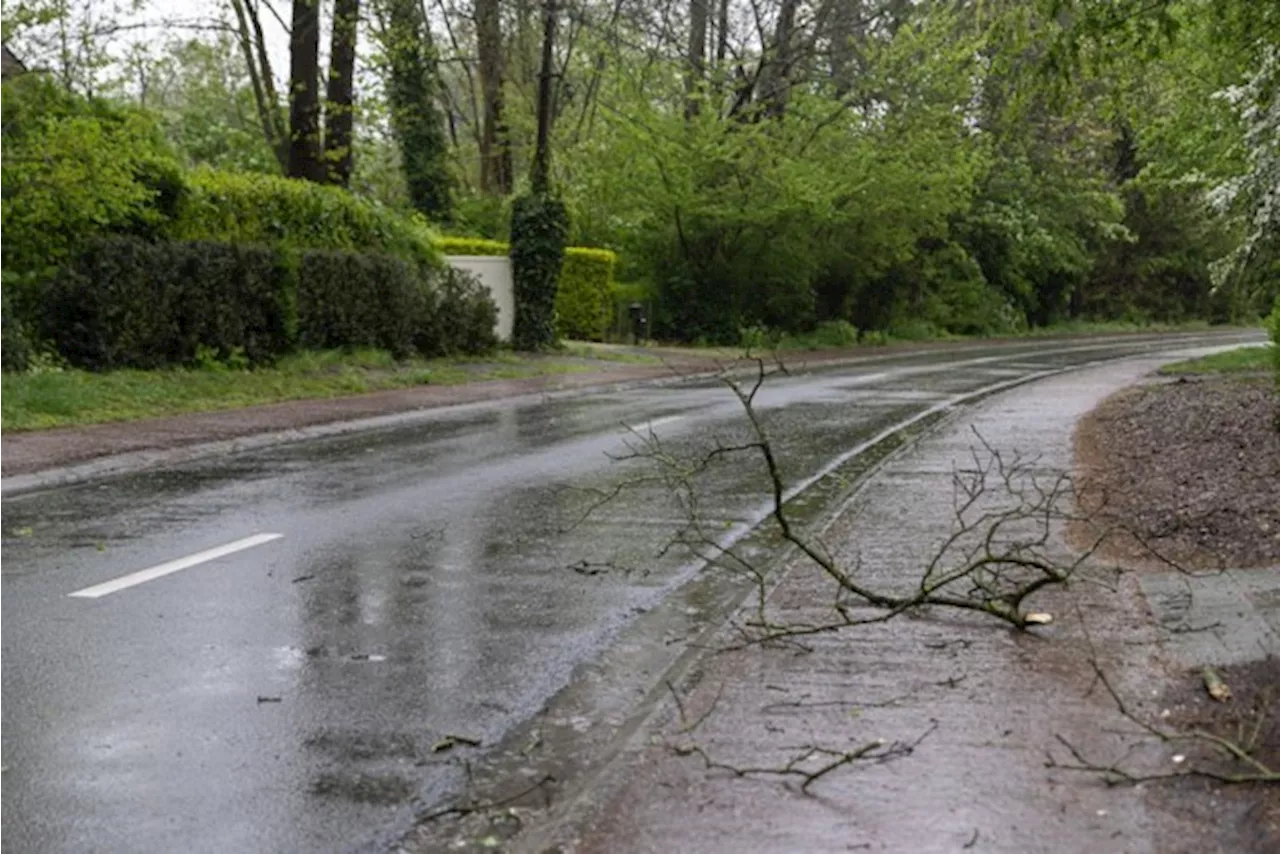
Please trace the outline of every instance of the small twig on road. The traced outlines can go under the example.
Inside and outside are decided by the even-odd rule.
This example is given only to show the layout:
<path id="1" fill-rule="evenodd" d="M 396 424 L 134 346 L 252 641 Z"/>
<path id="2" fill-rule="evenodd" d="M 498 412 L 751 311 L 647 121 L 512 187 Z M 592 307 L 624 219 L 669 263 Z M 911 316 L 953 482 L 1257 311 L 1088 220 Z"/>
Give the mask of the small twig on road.
<path id="1" fill-rule="evenodd" d="M 887 743 L 879 739 L 868 742 L 852 750 L 842 750 L 813 745 L 802 745 L 796 748 L 797 752 L 783 765 L 774 767 L 764 766 L 736 766 L 713 760 L 704 748 L 697 744 L 675 745 L 670 748 L 679 756 L 697 756 L 702 759 L 706 769 L 726 771 L 739 778 L 751 776 L 772 776 L 801 779 L 800 792 L 807 795 L 812 785 L 836 770 L 855 763 L 879 764 L 909 755 L 939 726 L 935 720 L 928 729 L 912 742 L 899 742 Z M 822 761 L 817 767 L 805 766 L 816 758 Z"/>
<path id="2" fill-rule="evenodd" d="M 696 730 L 713 713 L 721 698 L 726 684 L 721 682 L 713 699 L 706 709 L 696 719 L 690 720 L 687 716 L 683 700 L 670 680 L 666 680 L 665 684 L 672 696 L 676 705 L 680 722 L 679 734 L 689 734 Z"/>

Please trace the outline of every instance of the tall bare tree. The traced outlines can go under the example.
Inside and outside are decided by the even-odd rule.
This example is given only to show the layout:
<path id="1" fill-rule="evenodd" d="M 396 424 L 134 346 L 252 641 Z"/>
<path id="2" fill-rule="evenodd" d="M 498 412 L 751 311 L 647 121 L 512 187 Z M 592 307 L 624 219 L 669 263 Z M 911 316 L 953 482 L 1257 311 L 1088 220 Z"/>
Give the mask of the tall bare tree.
<path id="1" fill-rule="evenodd" d="M 323 182 L 327 176 L 321 154 L 319 80 L 319 0 L 293 0 L 290 40 L 290 78 L 289 101 L 290 130 L 287 173 L 291 177 Z"/>
<path id="2" fill-rule="evenodd" d="M 267 52 L 257 4 L 249 0 L 229 0 L 237 21 L 236 38 L 245 62 L 263 135 L 274 154 L 282 172 L 287 171 L 289 152 L 288 134 L 275 85 L 274 73 Z"/>

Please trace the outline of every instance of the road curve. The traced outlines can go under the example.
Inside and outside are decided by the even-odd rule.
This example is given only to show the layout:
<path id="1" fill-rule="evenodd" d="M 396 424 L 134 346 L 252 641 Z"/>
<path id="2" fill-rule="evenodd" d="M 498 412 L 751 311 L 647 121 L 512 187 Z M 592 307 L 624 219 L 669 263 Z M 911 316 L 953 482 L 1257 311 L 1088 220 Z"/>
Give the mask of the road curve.
<path id="1" fill-rule="evenodd" d="M 673 452 L 691 453 L 742 434 L 741 410 L 721 384 L 701 381 L 568 399 L 444 409 L 409 425 L 250 452 L 5 499 L 3 510 L 3 829 L 14 851 L 384 851 L 421 811 L 439 803 L 462 784 L 461 757 L 478 755 L 533 716 L 639 614 L 666 598 L 696 570 L 686 555 L 658 552 L 682 520 L 659 488 L 628 489 L 581 525 L 571 526 L 594 490 L 609 490 L 634 469 L 611 459 L 627 449 L 628 427 L 656 433 Z M 1248 332 L 1015 343 L 913 354 L 795 373 L 769 381 L 758 402 L 782 453 L 788 481 L 798 490 L 879 435 L 989 389 L 1098 361 L 1260 338 Z M 760 517 L 763 481 L 756 466 L 720 466 L 706 478 L 702 513 L 737 532 Z"/>

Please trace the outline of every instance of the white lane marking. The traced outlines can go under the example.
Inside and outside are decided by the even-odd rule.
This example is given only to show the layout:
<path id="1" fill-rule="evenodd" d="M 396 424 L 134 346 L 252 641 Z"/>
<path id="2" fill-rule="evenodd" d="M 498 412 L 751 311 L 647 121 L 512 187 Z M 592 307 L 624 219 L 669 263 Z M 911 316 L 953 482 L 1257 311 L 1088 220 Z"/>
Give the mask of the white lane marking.
<path id="1" fill-rule="evenodd" d="M 94 599 L 184 570 L 203 563 L 282 538 L 283 534 L 273 533 L 262 533 L 164 563 L 70 593 L 70 597 Z"/>
<path id="2" fill-rule="evenodd" d="M 672 415 L 659 418 L 644 422 L 636 426 L 624 425 L 629 432 L 643 434 L 650 433 L 658 427 L 681 420 L 685 416 L 677 415 Z"/>

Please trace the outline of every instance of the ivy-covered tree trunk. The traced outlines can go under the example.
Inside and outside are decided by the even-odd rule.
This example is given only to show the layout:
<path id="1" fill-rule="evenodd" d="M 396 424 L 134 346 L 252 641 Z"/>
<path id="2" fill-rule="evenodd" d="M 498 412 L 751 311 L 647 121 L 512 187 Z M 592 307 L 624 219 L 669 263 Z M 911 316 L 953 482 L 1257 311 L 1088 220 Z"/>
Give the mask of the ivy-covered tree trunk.
<path id="1" fill-rule="evenodd" d="M 446 130 L 437 99 L 440 88 L 436 51 L 419 0 L 380 0 L 377 10 L 381 19 L 380 36 L 389 74 L 387 83 L 392 127 L 402 153 L 402 163 L 411 202 L 415 209 L 437 222 L 451 220 L 453 179 L 449 168 Z"/>
<path id="2" fill-rule="evenodd" d="M 330 61 L 326 98 L 324 151 L 328 180 L 345 188 L 349 185 L 353 167 L 354 78 L 360 0 L 336 0 L 332 27 Z"/>
<path id="3" fill-rule="evenodd" d="M 510 249 L 514 280 L 515 314 L 513 344 L 519 350 L 542 350 L 555 343 L 554 306 L 568 228 L 567 212 L 564 203 L 551 192 L 550 179 L 551 82 L 556 19 L 556 0 L 544 0 L 544 34 L 538 96 L 538 121 L 537 142 L 532 171 L 530 192 L 513 202 Z"/>
<path id="4" fill-rule="evenodd" d="M 554 307 L 568 228 L 567 211 L 562 201 L 545 190 L 519 196 L 513 204 L 510 249 L 514 283 L 515 313 L 512 343 L 519 350 L 534 351 L 546 349 L 555 342 Z"/>

